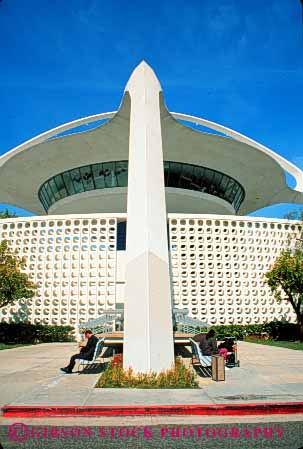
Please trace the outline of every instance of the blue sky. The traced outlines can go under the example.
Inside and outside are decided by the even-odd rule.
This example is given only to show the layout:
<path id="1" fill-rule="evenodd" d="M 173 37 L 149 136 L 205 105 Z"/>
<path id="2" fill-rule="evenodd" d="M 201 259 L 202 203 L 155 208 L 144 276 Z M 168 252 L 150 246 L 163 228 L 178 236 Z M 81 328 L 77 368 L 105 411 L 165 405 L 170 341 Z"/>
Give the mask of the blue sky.
<path id="1" fill-rule="evenodd" d="M 150 2 L 119 0 L 112 1 L 92 0 L 1 0 L 0 7 L 0 155 L 39 133 L 58 125 L 84 116 L 117 109 L 128 77 L 137 64 L 144 59 L 153 67 L 160 79 L 169 109 L 202 117 L 232 128 L 262 143 L 303 168 L 303 139 L 302 135 L 303 107 L 303 34 L 302 8 L 300 0 L 154 0 Z M 287 211 L 295 209 L 295 204 L 269 207 L 253 214 L 257 216 L 282 217 Z"/>

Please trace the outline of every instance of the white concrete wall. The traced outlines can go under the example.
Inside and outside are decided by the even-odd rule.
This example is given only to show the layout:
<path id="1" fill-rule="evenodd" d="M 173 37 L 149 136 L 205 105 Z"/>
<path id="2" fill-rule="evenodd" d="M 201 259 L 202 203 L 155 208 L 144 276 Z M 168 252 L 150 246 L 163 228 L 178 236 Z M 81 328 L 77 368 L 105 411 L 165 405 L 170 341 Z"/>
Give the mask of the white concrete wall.
<path id="1" fill-rule="evenodd" d="M 244 324 L 259 323 L 284 318 L 295 320 L 295 316 L 290 305 L 285 302 L 278 304 L 271 293 L 269 288 L 265 282 L 265 273 L 271 268 L 282 249 L 289 248 L 289 238 L 299 238 L 303 224 L 281 220 L 276 220 L 261 218 L 206 215 L 191 215 L 169 214 L 170 242 L 170 254 L 171 258 L 174 307 L 181 308 L 188 308 L 191 316 L 213 324 Z"/>
<path id="2" fill-rule="evenodd" d="M 119 303 L 124 303 L 125 301 L 125 283 L 126 255 L 126 251 L 117 251 L 117 256 L 116 260 L 117 260 L 116 282 L 116 302 Z"/>
<path id="3" fill-rule="evenodd" d="M 302 224 L 285 220 L 245 217 L 170 214 L 170 254 L 172 265 L 174 307 L 189 308 L 190 315 L 214 324 L 245 323 L 258 323 L 284 317 L 295 320 L 291 307 L 287 303 L 277 304 L 264 281 L 264 274 L 272 265 L 282 249 L 287 247 L 290 234 L 300 235 Z M 26 301 L 27 307 L 18 304 L 0 309 L 0 321 L 6 321 L 15 317 L 23 310 L 28 312 L 30 321 L 54 324 L 76 324 L 98 316 L 104 309 L 115 308 L 115 302 L 123 301 L 125 284 L 119 283 L 125 281 L 125 252 L 109 251 L 108 244 L 115 245 L 116 235 L 109 230 L 122 215 L 111 215 L 96 214 L 90 215 L 22 217 L 14 219 L 0 220 L 0 240 L 7 239 L 14 250 L 27 258 L 27 271 L 40 286 L 32 301 Z M 92 245 L 96 244 L 95 237 L 98 241 L 98 250 L 94 251 Z M 79 241 L 71 241 L 75 236 Z M 106 250 L 100 245 L 106 245 Z M 83 248 L 87 243 L 88 249 Z"/>
<path id="4" fill-rule="evenodd" d="M 4 220 L 0 220 L 0 240 L 7 239 L 13 249 L 18 255 L 27 257 L 27 271 L 34 282 L 38 284 L 39 288 L 34 299 L 1 309 L 0 317 L 3 321 L 13 318 L 17 320 L 21 317 L 29 319 L 32 323 L 66 324 L 76 325 L 99 316 L 103 310 L 115 307 L 116 295 L 116 230 L 117 216 L 111 217 L 107 215 L 95 214 L 94 216 L 86 215 L 31 217 Z"/>

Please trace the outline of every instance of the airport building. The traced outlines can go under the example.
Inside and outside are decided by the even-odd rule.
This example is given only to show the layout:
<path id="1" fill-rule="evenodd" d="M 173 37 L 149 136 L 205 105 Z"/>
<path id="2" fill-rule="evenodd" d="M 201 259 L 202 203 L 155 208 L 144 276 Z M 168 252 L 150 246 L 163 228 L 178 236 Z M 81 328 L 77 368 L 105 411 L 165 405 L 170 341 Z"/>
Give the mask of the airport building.
<path id="1" fill-rule="evenodd" d="M 0 202 L 30 210 L 35 216 L 0 220 L 0 240 L 7 239 L 14 250 L 27 258 L 27 271 L 40 288 L 33 299 L 0 310 L 1 321 L 25 319 L 38 323 L 82 325 L 111 311 L 123 310 L 125 364 L 131 364 L 138 370 L 161 369 L 170 366 L 173 359 L 172 327 L 176 309 L 187 311 L 189 319 L 215 324 L 233 324 L 261 323 L 276 318 L 296 319 L 288 303 L 277 304 L 265 282 L 264 273 L 270 269 L 281 250 L 294 244 L 301 232 L 301 223 L 293 221 L 250 217 L 249 213 L 269 205 L 281 203 L 303 203 L 303 171 L 268 148 L 232 130 L 201 118 L 168 111 L 158 79 L 150 67 L 144 61 L 135 70 L 128 81 L 119 110 L 76 120 L 46 132 L 4 154 L 0 159 Z M 286 172 L 297 181 L 294 189 L 287 186 Z M 89 124 L 90 129 L 83 132 L 83 126 Z"/>

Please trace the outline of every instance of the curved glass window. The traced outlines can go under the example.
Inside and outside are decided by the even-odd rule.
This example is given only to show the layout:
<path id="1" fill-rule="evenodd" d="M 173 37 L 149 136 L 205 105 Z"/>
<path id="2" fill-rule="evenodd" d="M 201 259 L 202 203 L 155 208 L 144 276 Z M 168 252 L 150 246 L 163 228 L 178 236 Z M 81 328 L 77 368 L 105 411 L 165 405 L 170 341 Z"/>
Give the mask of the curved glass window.
<path id="1" fill-rule="evenodd" d="M 68 170 L 49 179 L 40 187 L 38 195 L 46 213 L 53 204 L 62 199 L 72 195 L 88 191 L 108 188 L 127 187 L 128 179 L 128 161 L 115 161 L 88 165 Z M 216 196 L 230 203 L 237 212 L 244 199 L 245 192 L 241 184 L 231 177 L 212 169 L 195 165 L 177 162 L 164 161 L 164 174 L 165 186 L 169 187 L 199 191 Z"/>

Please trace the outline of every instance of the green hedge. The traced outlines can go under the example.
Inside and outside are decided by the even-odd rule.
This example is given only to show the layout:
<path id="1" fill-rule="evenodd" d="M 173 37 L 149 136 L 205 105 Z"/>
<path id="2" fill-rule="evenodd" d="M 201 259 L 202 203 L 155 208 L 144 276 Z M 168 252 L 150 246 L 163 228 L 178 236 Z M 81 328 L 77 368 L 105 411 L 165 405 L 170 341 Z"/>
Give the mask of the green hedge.
<path id="1" fill-rule="evenodd" d="M 27 343 L 35 344 L 36 343 L 59 342 L 70 342 L 75 340 L 72 333 L 74 329 L 72 326 L 38 325 L 22 322 L 24 323 L 0 323 L 0 343 L 12 344 Z"/>
<path id="2" fill-rule="evenodd" d="M 243 325 L 223 325 L 211 326 L 211 328 L 215 330 L 217 339 L 221 339 L 226 336 L 235 336 L 238 340 L 242 340 L 246 337 L 250 335 L 257 334 L 257 335 L 265 332 L 268 333 L 271 338 L 279 340 L 283 340 L 290 341 L 299 339 L 299 328 L 297 324 L 293 323 L 284 322 L 278 321 L 273 321 L 266 323 L 261 324 Z M 210 328 L 200 328 L 201 332 L 207 332 Z"/>

